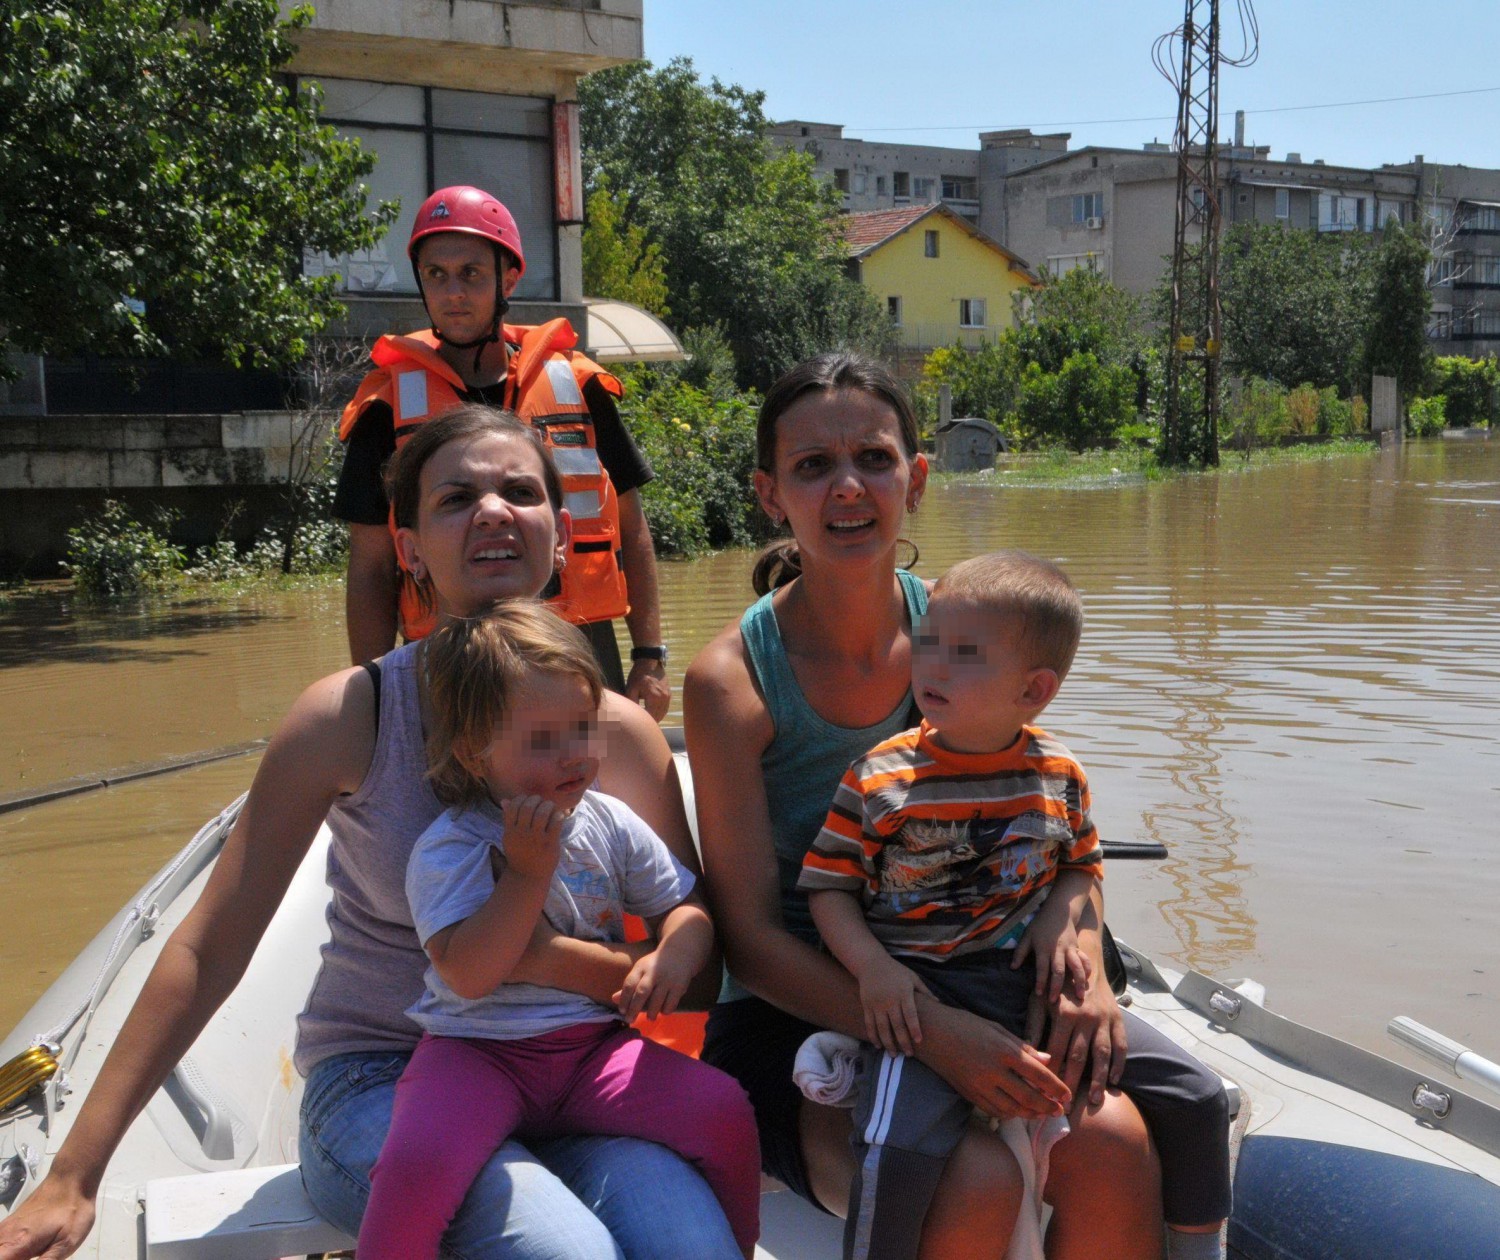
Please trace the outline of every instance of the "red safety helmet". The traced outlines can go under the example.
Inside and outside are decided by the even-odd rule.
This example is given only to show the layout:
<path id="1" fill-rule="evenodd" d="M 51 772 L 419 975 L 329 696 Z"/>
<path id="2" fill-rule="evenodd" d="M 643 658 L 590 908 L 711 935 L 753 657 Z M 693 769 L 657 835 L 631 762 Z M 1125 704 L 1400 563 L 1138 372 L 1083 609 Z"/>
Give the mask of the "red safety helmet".
<path id="1" fill-rule="evenodd" d="M 525 263 L 519 230 L 511 213 L 497 198 L 478 188 L 470 186 L 449 186 L 432 193 L 418 210 L 408 245 L 408 255 L 415 269 L 417 247 L 422 240 L 437 233 L 456 232 L 482 237 L 505 249 L 513 258 L 520 273 L 524 275 Z"/>

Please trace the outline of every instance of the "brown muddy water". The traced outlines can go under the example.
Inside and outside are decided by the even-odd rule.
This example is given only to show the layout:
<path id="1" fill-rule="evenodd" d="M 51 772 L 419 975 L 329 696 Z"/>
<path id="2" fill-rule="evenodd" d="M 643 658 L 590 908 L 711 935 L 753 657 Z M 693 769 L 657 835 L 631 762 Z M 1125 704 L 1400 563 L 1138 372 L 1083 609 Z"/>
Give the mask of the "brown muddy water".
<path id="1" fill-rule="evenodd" d="M 1062 560 L 1086 595 L 1089 619 L 1077 665 L 1043 723 L 1069 742 L 1091 772 L 1099 828 L 1108 838 L 1161 840 L 1172 852 L 1165 863 L 1114 863 L 1105 884 L 1115 932 L 1165 962 L 1264 982 L 1271 1008 L 1397 1058 L 1383 1031 L 1388 1016 L 1405 1013 L 1500 1058 L 1500 744 L 1500 442 L 1444 441 L 1382 453 L 1159 484 L 1117 484 L 1088 489 L 1006 489 L 1004 473 L 979 484 L 935 484 L 912 528 L 926 577 L 981 549 L 1015 545 Z M 343 663 L 342 591 L 330 589 L 91 612 L 61 592 L 0 609 L 0 794 L 129 763 L 266 736 L 302 686 Z M 8 895 L 0 942 L 0 1028 L 12 1027 L 53 976 L 202 822 L 248 784 L 257 760 L 243 758 L 0 815 L 0 885 Z M 694 651 L 748 602 L 748 554 L 730 553 L 663 567 L 664 616 L 675 686 Z"/>

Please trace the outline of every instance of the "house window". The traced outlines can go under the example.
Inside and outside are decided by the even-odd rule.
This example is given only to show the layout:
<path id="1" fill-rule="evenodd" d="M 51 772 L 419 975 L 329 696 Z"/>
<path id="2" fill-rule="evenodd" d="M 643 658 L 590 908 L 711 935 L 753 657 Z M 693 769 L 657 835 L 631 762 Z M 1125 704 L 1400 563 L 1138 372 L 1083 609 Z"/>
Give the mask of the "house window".
<path id="1" fill-rule="evenodd" d="M 1319 192 L 1318 231 L 1349 232 L 1361 230 L 1365 225 L 1365 198 Z"/>
<path id="2" fill-rule="evenodd" d="M 910 198 L 910 172 L 898 171 L 893 173 L 893 196 L 898 199 Z"/>
<path id="3" fill-rule="evenodd" d="M 1274 213 L 1276 219 L 1286 220 L 1290 218 L 1290 190 L 1285 188 L 1276 188 L 1274 192 L 1275 196 Z"/>
<path id="4" fill-rule="evenodd" d="M 1074 224 L 1083 224 L 1092 219 L 1102 219 L 1104 214 L 1103 194 L 1098 192 L 1076 195 L 1072 197 L 1071 217 Z"/>
<path id="5" fill-rule="evenodd" d="M 984 299 L 970 299 L 959 299 L 960 326 L 966 328 L 981 328 L 985 326 L 986 320 L 986 304 Z"/>
<path id="6" fill-rule="evenodd" d="M 867 173 L 857 171 L 853 173 L 851 182 L 852 188 L 852 192 L 856 195 L 863 195 L 867 192 L 868 181 Z"/>
<path id="7" fill-rule="evenodd" d="M 1079 254 L 1047 256 L 1046 265 L 1047 270 L 1053 277 L 1060 277 L 1079 267 L 1084 267 L 1107 278 L 1108 273 L 1106 256 L 1096 253 Z"/>
<path id="8" fill-rule="evenodd" d="M 1453 333 L 1453 318 L 1451 309 L 1443 308 L 1433 308 L 1429 317 L 1428 334 L 1430 338 L 1438 340 L 1450 340 Z"/>
<path id="9" fill-rule="evenodd" d="M 1428 272 L 1428 282 L 1430 286 L 1447 286 L 1452 284 L 1454 276 L 1454 262 L 1452 257 L 1439 257 L 1429 263 Z"/>
<path id="10" fill-rule="evenodd" d="M 841 192 L 846 194 L 850 192 L 850 171 L 846 168 L 835 168 L 834 173 L 834 183 L 836 188 Z"/>
<path id="11" fill-rule="evenodd" d="M 1486 286 L 1500 286 L 1500 257 L 1476 257 L 1473 261 L 1473 283 Z"/>
<path id="12" fill-rule="evenodd" d="M 363 180 L 370 188 L 369 203 L 400 198 L 402 211 L 385 238 L 370 250 L 337 258 L 309 251 L 303 256 L 306 275 L 337 275 L 345 292 L 407 294 L 418 291 L 404 249 L 417 210 L 433 188 L 463 184 L 493 186 L 497 170 L 505 173 L 503 196 L 527 245 L 527 267 L 515 293 L 522 299 L 554 300 L 558 297 L 551 101 L 542 99 L 328 78 L 318 81 L 323 93 L 322 118 L 344 138 L 355 138 L 378 159 L 375 169 Z"/>
<path id="13" fill-rule="evenodd" d="M 877 175 L 875 180 L 876 188 L 876 194 L 883 197 L 887 191 L 887 178 L 883 175 Z"/>
<path id="14" fill-rule="evenodd" d="M 941 177 L 942 198 L 946 200 L 978 200 L 977 181 L 974 177 L 962 177 L 946 175 Z"/>
<path id="15" fill-rule="evenodd" d="M 935 230 L 926 230 L 924 234 L 924 255 L 928 258 L 939 258 L 939 232 Z"/>
<path id="16" fill-rule="evenodd" d="M 1492 206 L 1470 206 L 1463 211 L 1462 231 L 1500 232 L 1500 208 Z"/>
<path id="17" fill-rule="evenodd" d="M 935 179 L 929 177 L 918 177 L 913 180 L 913 191 L 914 199 L 919 202 L 930 202 L 934 200 Z"/>
<path id="18" fill-rule="evenodd" d="M 887 303 L 888 316 L 892 325 L 899 327 L 902 323 L 902 300 L 900 296 L 888 296 Z"/>

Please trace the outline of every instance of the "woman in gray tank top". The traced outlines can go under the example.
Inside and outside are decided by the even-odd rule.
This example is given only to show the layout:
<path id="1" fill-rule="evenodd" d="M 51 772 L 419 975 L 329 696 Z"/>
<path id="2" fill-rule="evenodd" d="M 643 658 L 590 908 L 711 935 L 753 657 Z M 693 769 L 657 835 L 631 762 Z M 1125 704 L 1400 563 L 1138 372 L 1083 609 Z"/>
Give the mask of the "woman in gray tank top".
<path id="1" fill-rule="evenodd" d="M 0 1253 L 11 1258 L 70 1254 L 90 1232 L 95 1189 L 121 1136 L 238 981 L 326 814 L 330 828 L 330 942 L 299 1027 L 297 1062 L 307 1079 L 299 1144 L 305 1186 L 321 1213 L 350 1233 L 357 1232 L 373 1165 L 389 1123 L 394 1084 L 421 1031 L 403 1013 L 422 992 L 422 959 L 404 894 L 405 861 L 418 835 L 441 811 L 424 778 L 418 643 L 395 650 L 373 668 L 348 669 L 315 683 L 298 700 L 266 750 L 250 794 L 201 897 L 167 944 L 46 1178 L 19 1211 L 0 1224 Z M 421 425 L 392 461 L 392 493 L 404 579 L 413 582 L 444 616 L 469 616 L 499 599 L 537 595 L 565 551 L 567 527 L 558 472 L 528 425 L 487 407 L 464 407 Z M 591 1137 L 558 1139 L 532 1152 L 511 1141 L 496 1154 L 473 1187 L 443 1241 L 476 1260 L 596 1260 L 736 1257 L 740 1254 L 712 1192 L 683 1160 L 650 1142 Z M 698 870 L 669 748 L 655 724 L 639 707 L 607 694 L 603 709 L 612 734 L 598 784 L 633 806 L 686 865 Z M 513 976 L 610 1000 L 641 947 L 602 945 L 539 933 Z M 697 985 L 697 1001 L 710 1000 L 718 979 L 716 968 Z"/>
<path id="2" fill-rule="evenodd" d="M 731 972 L 708 1026 L 704 1057 L 742 1081 L 756 1109 L 765 1169 L 802 1195 L 842 1215 L 853 1175 L 848 1112 L 806 1102 L 791 1082 L 792 1057 L 806 1035 L 824 1028 L 862 1038 L 864 1023 L 856 983 L 819 945 L 795 878 L 849 762 L 889 735 L 914 725 L 909 684 L 912 624 L 926 609 L 926 587 L 896 566 L 902 521 L 920 502 L 928 473 L 911 407 L 902 387 L 881 366 L 850 355 L 830 353 L 795 368 L 769 390 L 760 416 L 755 492 L 773 524 L 789 526 L 794 542 L 771 549 L 756 567 L 759 602 L 702 650 L 686 674 L 684 704 L 708 894 Z M 1142 1119 L 1127 1098 L 1104 1090 L 1112 1041 L 1123 1036 L 1118 1008 L 1105 983 L 1097 933 L 1090 933 L 1096 982 L 1087 999 L 1056 1013 L 1047 1047 L 1058 1070 L 995 1024 L 923 998 L 921 1059 L 986 1113 L 1035 1117 L 1059 1111 L 1081 1085 L 1101 1104 L 1072 1112 L 1073 1133 L 1053 1150 L 1046 1198 L 1055 1208 L 1050 1257 L 1159 1255 L 1162 1234 L 1156 1161 Z M 1020 1170 L 999 1136 L 976 1124 L 950 1161 L 923 1230 L 921 1257 L 1004 1257 L 1021 1198 Z"/>

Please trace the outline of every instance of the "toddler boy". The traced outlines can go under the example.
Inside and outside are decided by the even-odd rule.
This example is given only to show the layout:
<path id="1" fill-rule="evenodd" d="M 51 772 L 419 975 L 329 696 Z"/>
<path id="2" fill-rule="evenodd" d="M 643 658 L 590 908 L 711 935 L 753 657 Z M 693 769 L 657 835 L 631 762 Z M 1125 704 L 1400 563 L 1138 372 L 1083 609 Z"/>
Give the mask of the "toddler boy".
<path id="1" fill-rule="evenodd" d="M 1077 925 L 1103 865 L 1084 772 L 1064 746 L 1032 724 L 1056 695 L 1075 654 L 1082 628 L 1082 604 L 1069 578 L 1053 564 L 1019 552 L 997 552 L 958 564 L 939 580 L 913 639 L 913 696 L 925 719 L 917 729 L 892 737 L 855 762 L 842 780 L 824 827 L 805 857 L 800 882 L 825 945 L 858 980 L 868 1033 L 855 1110 L 856 1172 L 845 1235 L 845 1260 L 911 1260 L 932 1193 L 973 1109 L 945 1082 L 909 1054 L 921 1036 L 917 992 L 988 1018 L 1021 1037 L 1032 989 L 1055 1002 L 1065 986 L 1086 987 L 1091 966 L 1078 946 Z M 1160 1153 L 1172 1258 L 1219 1256 L 1218 1228 L 1230 1207 L 1226 1097 L 1218 1077 L 1146 1023 L 1127 1014 L 1129 1049 L 1119 1083 L 1145 1117 Z"/>

